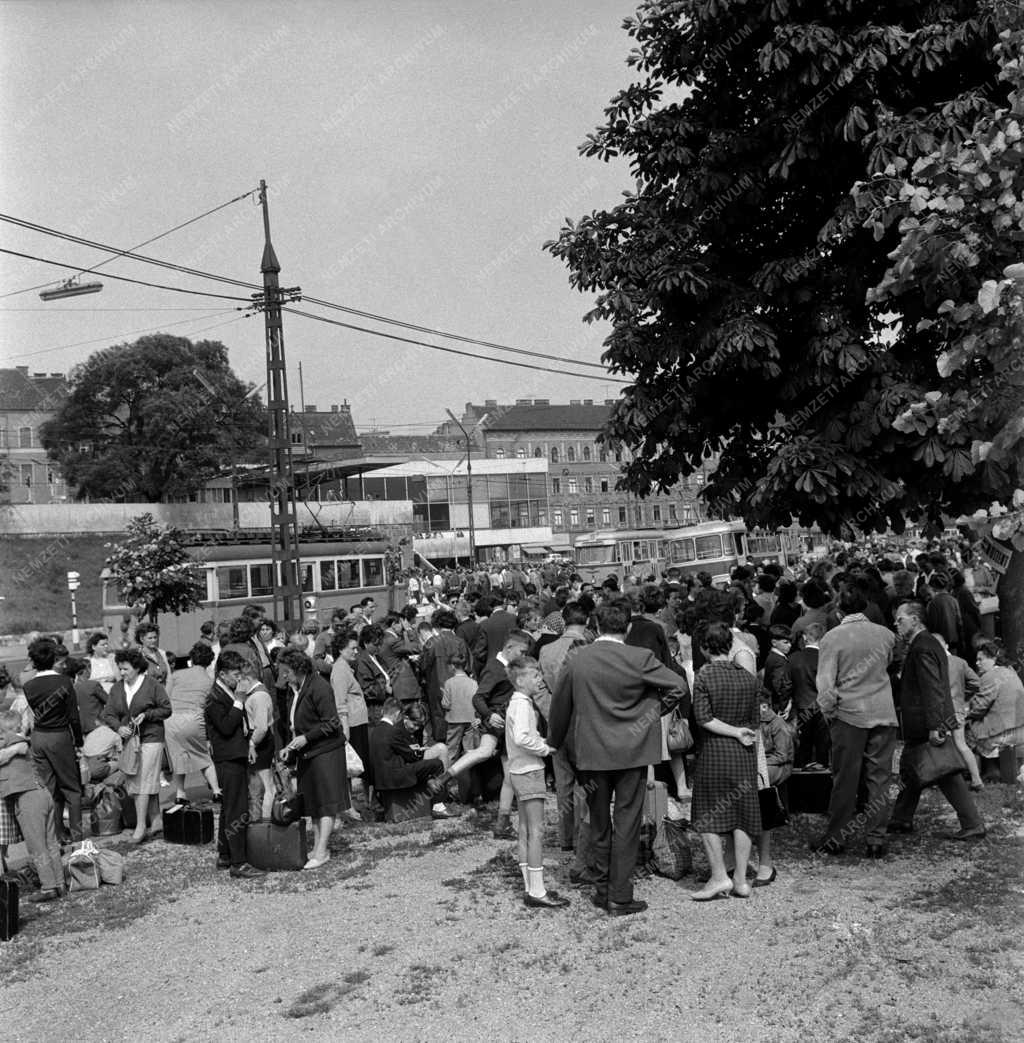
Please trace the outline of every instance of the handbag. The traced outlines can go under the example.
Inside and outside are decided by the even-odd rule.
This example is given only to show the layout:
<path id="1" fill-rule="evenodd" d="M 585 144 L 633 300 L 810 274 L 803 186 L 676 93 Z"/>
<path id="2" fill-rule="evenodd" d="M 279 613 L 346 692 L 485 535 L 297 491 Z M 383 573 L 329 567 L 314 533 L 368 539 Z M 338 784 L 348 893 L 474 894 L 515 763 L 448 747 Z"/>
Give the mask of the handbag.
<path id="1" fill-rule="evenodd" d="M 673 880 L 678 880 L 692 872 L 693 864 L 692 852 L 687 835 L 690 823 L 663 818 L 657 825 L 652 846 L 651 859 L 652 867 L 657 874 Z"/>
<path id="2" fill-rule="evenodd" d="M 687 719 L 680 711 L 678 704 L 671 714 L 666 740 L 669 753 L 680 754 L 688 752 L 694 745 L 694 739 Z"/>
<path id="3" fill-rule="evenodd" d="M 901 760 L 901 772 L 920 788 L 925 788 L 934 784 L 944 778 L 967 770 L 961 755 L 952 741 L 947 738 L 940 746 L 932 745 L 930 741 L 905 745 Z"/>
<path id="4" fill-rule="evenodd" d="M 69 891 L 73 893 L 85 890 L 98 890 L 101 882 L 99 868 L 96 858 L 97 849 L 91 841 L 85 841 L 75 848 L 64 860 L 65 876 Z"/>
<path id="5" fill-rule="evenodd" d="M 347 774 L 349 778 L 354 778 L 363 775 L 365 769 L 361 758 L 350 742 L 347 742 L 345 747 L 346 753 L 346 760 Z"/>
<path id="6" fill-rule="evenodd" d="M 789 821 L 789 814 L 782 801 L 777 787 L 771 785 L 758 790 L 758 796 L 762 827 L 762 831 L 767 832 L 787 825 Z"/>
<path id="7" fill-rule="evenodd" d="M 118 762 L 118 767 L 125 775 L 133 776 L 138 773 L 141 763 L 141 743 L 137 726 L 132 722 L 132 731 L 130 736 L 124 740 Z"/>
<path id="8" fill-rule="evenodd" d="M 275 789 L 275 794 L 272 805 L 270 818 L 275 825 L 290 825 L 303 817 L 304 813 L 302 795 L 298 793 L 291 775 L 287 768 L 279 762 L 275 762 L 272 768 L 272 779 Z"/>

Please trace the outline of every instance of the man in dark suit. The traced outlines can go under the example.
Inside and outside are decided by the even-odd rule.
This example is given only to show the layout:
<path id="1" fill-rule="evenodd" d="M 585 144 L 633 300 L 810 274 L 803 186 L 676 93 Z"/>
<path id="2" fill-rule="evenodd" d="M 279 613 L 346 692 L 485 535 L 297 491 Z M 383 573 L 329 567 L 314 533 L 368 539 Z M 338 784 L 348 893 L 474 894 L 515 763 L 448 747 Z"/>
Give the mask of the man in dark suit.
<path id="1" fill-rule="evenodd" d="M 492 610 L 488 616 L 480 621 L 481 628 L 486 638 L 486 655 L 488 660 L 494 657 L 501 651 L 509 635 L 516 627 L 516 612 L 507 610 L 504 603 L 496 605 L 490 600 L 486 603 L 491 606 Z M 477 608 L 479 619 L 479 602 Z M 518 599 L 510 598 L 510 602 Z"/>
<path id="2" fill-rule="evenodd" d="M 658 614 L 665 606 L 665 596 L 659 587 L 652 585 L 646 585 L 641 592 L 644 614 L 631 619 L 626 638 L 626 645 L 650 650 L 663 665 L 671 667 L 672 661 L 668 646 L 666 630 L 659 620 Z"/>
<path id="3" fill-rule="evenodd" d="M 811 623 L 803 630 L 804 647 L 789 655 L 790 678 L 792 683 L 793 719 L 797 728 L 797 743 L 794 765 L 799 768 L 811 763 L 828 766 L 830 754 L 830 737 L 828 727 L 817 701 L 816 677 L 819 657 L 819 642 L 825 631 L 824 623 Z"/>
<path id="4" fill-rule="evenodd" d="M 952 742 L 950 734 L 956 727 L 956 718 L 951 699 L 947 655 L 941 645 L 925 628 L 925 607 L 915 602 L 905 602 L 896 609 L 896 624 L 899 634 L 908 644 L 900 680 L 900 705 L 904 745 L 900 776 L 902 789 L 896 802 L 888 829 L 892 834 L 913 832 L 913 821 L 922 790 L 906 768 L 914 761 L 915 749 L 927 743 L 937 746 Z M 949 835 L 947 839 L 976 840 L 986 836 L 986 828 L 960 770 L 938 780 L 936 784 L 958 815 L 960 831 Z"/>
<path id="5" fill-rule="evenodd" d="M 622 605 L 613 601 L 597 609 L 600 637 L 591 645 L 578 649 L 562 673 L 552 700 L 547 742 L 555 748 L 564 747 L 579 776 L 590 811 L 596 891 L 593 902 L 615 916 L 645 911 L 647 903 L 633 900 L 632 874 L 636 864 L 648 765 L 661 761 L 662 739 L 660 716 L 671 709 L 681 685 L 679 676 L 659 662 L 651 651 L 625 645 L 628 614 Z M 613 835 L 611 811 L 612 799 L 615 805 Z"/>
<path id="6" fill-rule="evenodd" d="M 478 596 L 470 599 L 472 615 L 462 621 L 455 630 L 455 634 L 465 642 L 470 651 L 471 658 L 470 668 L 467 672 L 474 678 L 478 677 L 486 662 L 487 656 L 487 642 L 486 635 L 481 626 L 482 621 L 487 618 L 491 611 L 489 600 Z M 482 609 L 479 604 L 480 600 L 485 602 Z"/>
<path id="7" fill-rule="evenodd" d="M 248 803 L 248 770 L 251 732 L 244 709 L 245 696 L 235 693 L 247 662 L 240 653 L 227 650 L 218 656 L 215 682 L 205 707 L 206 730 L 218 779 L 222 792 L 217 837 L 218 869 L 230 869 L 230 876 L 238 878 L 253 878 L 265 875 L 263 871 L 246 863 L 246 828 L 249 822 Z"/>
<path id="8" fill-rule="evenodd" d="M 369 733 L 369 753 L 373 774 L 375 791 L 384 792 L 415 789 L 426 784 L 428 780 L 442 774 L 445 769 L 443 761 L 436 758 L 423 758 L 422 751 L 413 748 L 410 733 L 403 720 L 403 707 L 396 698 L 388 697 L 383 704 L 381 720 Z M 441 802 L 432 805 L 432 815 L 436 818 L 452 817 Z"/>
<path id="9" fill-rule="evenodd" d="M 465 642 L 454 633 L 458 622 L 455 612 L 442 609 L 435 613 L 432 620 L 439 633 L 424 646 L 420 657 L 419 668 L 427 692 L 427 705 L 433 742 L 445 742 L 447 733 L 445 712 L 441 705 L 443 683 L 455 674 L 449 661 L 452 656 L 457 654 L 469 657 L 469 649 Z"/>

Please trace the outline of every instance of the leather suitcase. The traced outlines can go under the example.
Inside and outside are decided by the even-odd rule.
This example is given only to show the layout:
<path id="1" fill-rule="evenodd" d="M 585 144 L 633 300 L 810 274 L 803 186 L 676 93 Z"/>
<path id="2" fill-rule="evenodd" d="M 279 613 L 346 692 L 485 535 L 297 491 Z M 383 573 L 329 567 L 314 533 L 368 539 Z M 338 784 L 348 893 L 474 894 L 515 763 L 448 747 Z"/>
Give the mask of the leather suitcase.
<path id="1" fill-rule="evenodd" d="M 214 816 L 213 809 L 209 807 L 196 807 L 180 805 L 173 805 L 162 812 L 164 841 L 168 843 L 187 845 L 201 845 L 211 843 L 214 836 Z"/>
<path id="2" fill-rule="evenodd" d="M 247 861 L 254 867 L 269 871 L 302 870 L 308 859 L 306 821 L 302 819 L 287 826 L 282 826 L 266 821 L 250 824 L 246 831 Z"/>
<path id="3" fill-rule="evenodd" d="M 423 786 L 404 790 L 381 791 L 379 795 L 385 807 L 385 822 L 395 823 L 431 817 L 433 799 Z"/>
<path id="4" fill-rule="evenodd" d="M 788 799 L 788 808 L 791 813 L 810 814 L 828 814 L 832 783 L 832 776 L 829 770 L 817 771 L 794 770 L 787 781 Z"/>
<path id="5" fill-rule="evenodd" d="M 668 808 L 667 801 L 668 796 L 666 783 L 658 781 L 652 781 L 649 777 L 644 798 L 643 820 L 652 823 L 656 826 L 666 817 Z"/>
<path id="6" fill-rule="evenodd" d="M 17 881 L 4 876 L 0 881 L 0 941 L 8 941 L 18 933 L 19 927 L 19 887 Z"/>

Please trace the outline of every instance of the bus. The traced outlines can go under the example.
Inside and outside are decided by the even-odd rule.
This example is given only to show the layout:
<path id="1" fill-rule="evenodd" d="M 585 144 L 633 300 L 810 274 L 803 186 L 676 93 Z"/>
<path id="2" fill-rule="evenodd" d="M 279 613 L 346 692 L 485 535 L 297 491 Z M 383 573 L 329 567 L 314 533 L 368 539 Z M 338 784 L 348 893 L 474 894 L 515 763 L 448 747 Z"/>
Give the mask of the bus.
<path id="1" fill-rule="evenodd" d="M 270 530 L 213 531 L 190 533 L 189 549 L 207 593 L 200 608 L 180 615 L 161 613 L 157 620 L 162 648 L 185 654 L 198 637 L 200 624 L 208 619 L 218 622 L 239 616 L 245 604 L 263 605 L 269 617 L 274 613 L 274 588 L 280 585 L 280 572 L 275 573 L 271 557 Z M 326 622 L 336 608 L 352 609 L 366 595 L 378 600 L 378 611 L 390 609 L 393 590 L 387 583 L 386 557 L 393 551 L 392 543 L 373 530 L 303 530 L 299 537 L 300 575 L 304 617 Z M 119 635 L 131 642 L 139 619 L 138 613 L 122 603 L 120 593 L 108 570 L 102 572 L 102 618 L 116 648 Z"/>
<path id="2" fill-rule="evenodd" d="M 577 538 L 574 545 L 575 570 L 584 581 L 598 585 L 613 574 L 621 581 L 627 576 L 633 575 L 643 578 L 652 575 L 659 579 L 665 556 L 665 529 L 636 529 L 632 530 L 605 530 L 583 535 Z"/>
<path id="3" fill-rule="evenodd" d="M 695 575 L 700 572 L 709 572 L 715 585 L 729 582 L 732 568 L 745 562 L 747 555 L 747 530 L 743 521 L 708 521 L 668 531 L 664 534 L 666 550 L 665 570 L 676 569 L 681 576 Z"/>

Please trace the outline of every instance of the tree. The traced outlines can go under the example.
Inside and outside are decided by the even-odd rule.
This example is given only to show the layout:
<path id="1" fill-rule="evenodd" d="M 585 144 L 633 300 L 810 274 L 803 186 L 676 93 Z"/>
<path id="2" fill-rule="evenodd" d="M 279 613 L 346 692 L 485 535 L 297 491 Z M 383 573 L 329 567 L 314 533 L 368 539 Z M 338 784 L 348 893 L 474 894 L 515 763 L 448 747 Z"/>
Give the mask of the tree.
<path id="1" fill-rule="evenodd" d="M 159 333 L 97 352 L 70 374 L 69 396 L 58 414 L 40 430 L 49 457 L 58 462 L 79 497 L 158 501 L 163 497 L 189 494 L 221 469 L 243 447 L 247 448 L 265 434 L 265 414 L 251 386 L 244 384 L 232 373 L 225 345 L 212 341 L 192 341 Z"/>
<path id="2" fill-rule="evenodd" d="M 130 521 L 126 527 L 126 537 L 121 543 L 105 545 L 113 549 L 106 562 L 124 602 L 140 616 L 147 616 L 152 623 L 161 612 L 172 612 L 176 615 L 199 607 L 207 592 L 205 586 L 196 569 L 200 562 L 190 556 L 185 547 L 185 535 L 181 530 L 156 523 L 152 515 L 147 513 Z"/>
<path id="3" fill-rule="evenodd" d="M 611 414 L 604 439 L 632 450 L 621 484 L 640 495 L 670 486 L 716 453 L 720 460 L 703 493 L 712 508 L 772 528 L 798 519 L 836 533 L 903 527 L 908 517 L 939 525 L 944 514 L 973 510 L 1007 490 L 993 487 L 993 473 L 900 423 L 936 375 L 936 332 L 918 326 L 928 307 L 918 290 L 885 300 L 868 294 L 884 277 L 900 238 L 898 227 L 869 225 L 852 192 L 876 175 L 898 179 L 920 160 L 963 142 L 979 119 L 992 117 L 1006 94 L 994 49 L 1001 29 L 1021 20 L 1021 5 L 998 0 L 851 2 L 847 0 L 679 0 L 644 4 L 624 26 L 637 43 L 628 60 L 640 78 L 611 100 L 606 121 L 580 148 L 585 156 L 628 158 L 637 185 L 618 206 L 568 223 L 548 249 L 567 263 L 573 286 L 599 295 L 587 318 L 612 322 L 604 356 L 614 370 L 636 375 Z M 963 417 L 982 437 L 980 412 Z M 682 100 L 662 102 L 666 91 L 689 92 Z"/>

